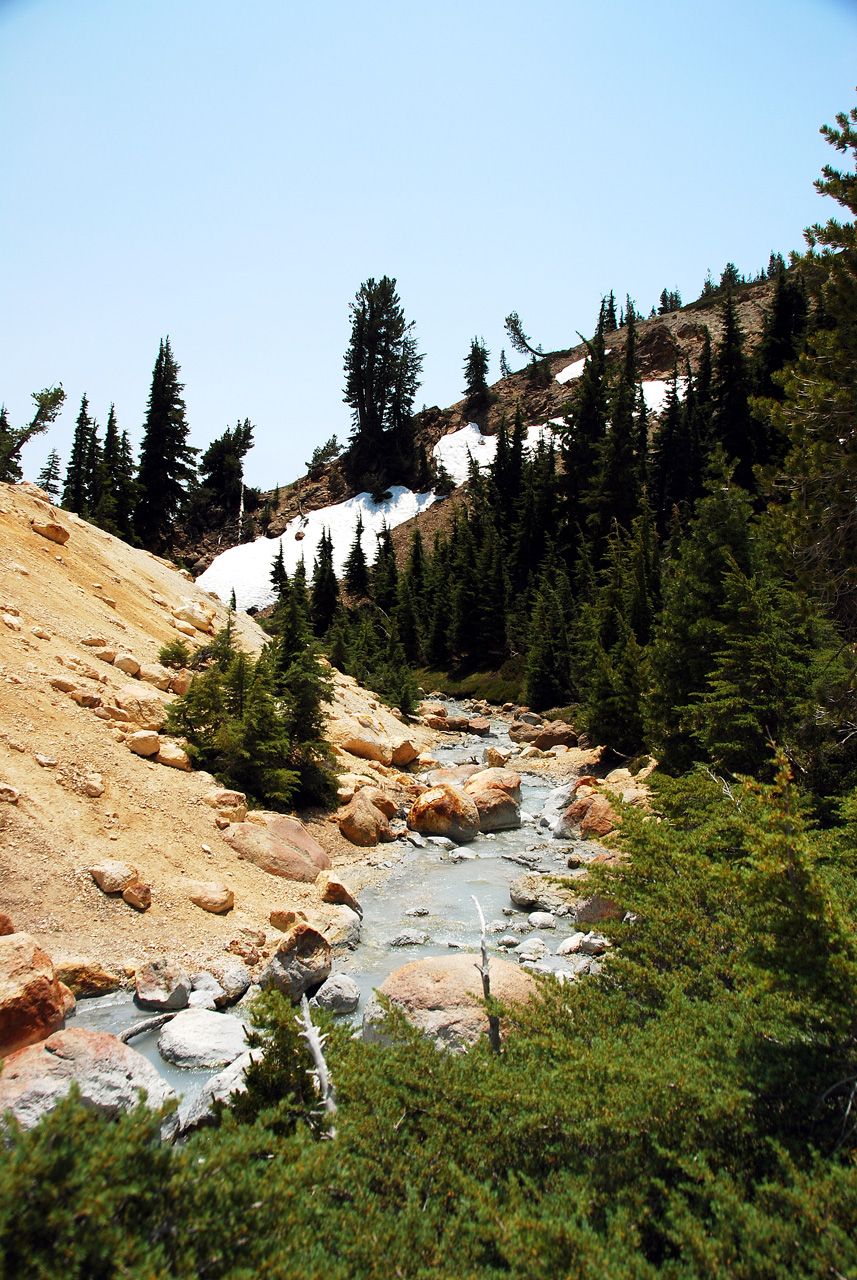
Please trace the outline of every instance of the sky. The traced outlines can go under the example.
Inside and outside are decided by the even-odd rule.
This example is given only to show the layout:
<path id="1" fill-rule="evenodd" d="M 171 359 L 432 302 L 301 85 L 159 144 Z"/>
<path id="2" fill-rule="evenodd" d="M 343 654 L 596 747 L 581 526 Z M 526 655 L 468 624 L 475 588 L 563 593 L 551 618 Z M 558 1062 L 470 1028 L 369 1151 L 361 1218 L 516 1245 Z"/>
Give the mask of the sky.
<path id="1" fill-rule="evenodd" d="M 502 320 L 514 308 L 534 341 L 548 350 L 569 348 L 594 327 L 601 295 L 612 289 L 647 312 L 665 286 L 690 299 L 731 260 L 746 274 L 765 268 L 770 252 L 802 247 L 802 228 L 837 211 L 811 185 L 826 161 L 843 164 L 817 131 L 857 100 L 857 0 L 671 0 L 643 6 L 638 0 L 435 0 L 423 6 L 395 0 L 331 0 L 313 5 L 268 0 L 0 0 L 0 396 L 15 427 L 28 420 L 31 392 L 61 381 L 69 398 L 55 427 L 23 451 L 25 476 L 35 478 L 51 446 L 66 460 L 82 393 L 102 426 L 114 401 L 119 424 L 138 444 L 159 340 L 168 334 L 182 372 L 192 444 L 202 448 L 239 419 L 254 422 L 256 444 L 244 463 L 247 482 L 267 489 L 301 475 L 314 447 L 351 430 L 341 368 L 350 330 L 349 304 L 366 278 L 393 275 L 426 361 L 415 406 L 452 403 L 463 394 L 462 366 L 473 336 L 485 337 L 495 380 L 501 346 L 515 368 Z"/>

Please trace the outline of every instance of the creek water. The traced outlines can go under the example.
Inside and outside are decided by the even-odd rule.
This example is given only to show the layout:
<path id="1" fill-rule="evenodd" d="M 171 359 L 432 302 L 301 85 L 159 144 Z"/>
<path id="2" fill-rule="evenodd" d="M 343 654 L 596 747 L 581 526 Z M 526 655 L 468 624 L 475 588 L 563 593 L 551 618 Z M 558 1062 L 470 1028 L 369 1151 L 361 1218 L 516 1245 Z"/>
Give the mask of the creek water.
<path id="1" fill-rule="evenodd" d="M 551 870 L 560 875 L 567 870 L 567 847 L 536 826 L 547 796 L 557 783 L 517 766 L 513 756 L 508 765 L 521 774 L 521 828 L 477 836 L 469 844 L 449 851 L 430 841 L 418 848 L 403 839 L 378 847 L 375 859 L 383 877 L 360 893 L 363 916 L 360 946 L 336 957 L 334 971 L 351 975 L 361 988 L 361 1005 L 352 1020 L 359 1025 L 367 998 L 393 970 L 420 957 L 449 954 L 456 949 L 479 951 L 481 929 L 472 896 L 477 897 L 489 927 L 489 951 L 497 955 L 497 937 L 526 921 L 528 912 L 514 907 L 509 895 L 510 882 L 529 869 Z M 74 1024 L 117 1034 L 153 1014 L 138 1008 L 129 992 L 78 1001 Z M 434 749 L 440 767 L 464 763 L 481 763 L 488 744 L 518 750 L 509 740 L 505 721 L 495 718 L 488 739 L 471 736 Z M 195 1071 L 173 1067 L 161 1058 L 157 1046 L 159 1029 L 133 1038 L 131 1045 L 146 1056 L 177 1092 L 191 1097 L 213 1073 L 209 1070 Z M 521 932 L 521 940 L 540 937 L 548 948 L 541 964 L 555 970 L 567 969 L 562 958 L 555 955 L 558 945 L 577 928 L 569 918 L 556 916 L 554 929 Z M 428 935 L 425 944 L 393 947 L 391 941 L 406 929 Z M 448 703 L 450 715 L 461 711 L 454 703 Z M 505 957 L 514 961 L 514 951 Z M 421 914 L 407 914 L 416 908 Z"/>

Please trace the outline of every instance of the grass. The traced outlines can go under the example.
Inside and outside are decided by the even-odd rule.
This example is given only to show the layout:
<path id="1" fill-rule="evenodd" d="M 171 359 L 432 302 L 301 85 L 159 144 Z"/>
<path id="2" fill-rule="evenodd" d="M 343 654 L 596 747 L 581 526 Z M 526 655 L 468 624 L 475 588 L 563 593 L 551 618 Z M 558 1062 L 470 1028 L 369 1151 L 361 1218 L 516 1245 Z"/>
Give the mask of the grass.
<path id="1" fill-rule="evenodd" d="M 522 658 L 513 658 L 506 661 L 499 670 L 475 670 L 469 667 L 455 667 L 445 670 L 427 668 L 417 669 L 415 673 L 418 684 L 428 693 L 437 690 L 452 698 L 477 698 L 499 705 L 508 702 L 519 704 L 522 700 L 524 691 L 524 664 Z"/>

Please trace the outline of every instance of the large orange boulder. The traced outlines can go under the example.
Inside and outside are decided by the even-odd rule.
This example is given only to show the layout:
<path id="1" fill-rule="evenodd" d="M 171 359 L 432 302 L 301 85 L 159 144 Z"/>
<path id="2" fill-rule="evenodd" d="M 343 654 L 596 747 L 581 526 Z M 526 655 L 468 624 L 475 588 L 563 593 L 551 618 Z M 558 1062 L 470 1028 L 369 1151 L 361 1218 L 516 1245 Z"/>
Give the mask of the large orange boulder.
<path id="1" fill-rule="evenodd" d="M 577 830 L 583 839 L 605 836 L 617 826 L 621 824 L 621 820 L 615 812 L 606 796 L 598 793 L 578 797 L 565 811 L 560 821 L 560 826 L 564 833 L 570 834 Z"/>
<path id="2" fill-rule="evenodd" d="M 280 839 L 268 828 L 251 823 L 231 823 L 223 832 L 223 838 L 237 853 L 240 859 L 244 859 L 270 874 L 298 882 L 313 883 L 319 874 L 319 868 L 307 855 L 292 844 Z"/>
<path id="3" fill-rule="evenodd" d="M 430 788 L 419 796 L 408 813 L 407 822 L 409 829 L 425 834 L 444 836 L 458 843 L 467 843 L 479 832 L 480 826 L 479 812 L 475 800 L 462 789 L 449 783 L 442 783 Z"/>
<path id="4" fill-rule="evenodd" d="M 373 788 L 362 788 L 356 792 L 352 799 L 338 815 L 339 830 L 350 842 L 362 847 L 372 847 L 383 841 L 390 841 L 394 838 L 383 802 L 383 793 Z"/>
<path id="5" fill-rule="evenodd" d="M 56 976 L 52 961 L 29 934 L 19 932 L 0 937 L 0 1059 L 42 1040 L 64 1027 L 65 1001 L 62 985 Z"/>
<path id="6" fill-rule="evenodd" d="M 502 768 L 488 768 L 473 774 L 464 785 L 464 791 L 473 798 L 479 814 L 480 830 L 484 833 L 512 829 L 520 827 L 520 777 L 516 772 Z"/>
<path id="7" fill-rule="evenodd" d="M 521 779 L 519 774 L 513 770 L 501 767 L 491 767 L 479 771 L 471 775 L 464 786 L 465 791 L 474 795 L 479 791 L 491 788 L 505 791 L 519 804 L 521 800 Z"/>
<path id="8" fill-rule="evenodd" d="M 403 966 L 390 974 L 378 990 L 390 1000 L 393 1006 L 403 1011 L 409 1022 L 438 1046 L 462 1050 L 474 1044 L 487 1030 L 488 1024 L 482 1001 L 482 979 L 477 964 L 480 958 L 477 954 L 460 953 L 452 956 L 426 957 Z M 524 1003 L 532 997 L 536 990 L 533 976 L 516 964 L 492 957 L 490 961 L 491 995 L 507 1003 Z M 374 996 L 367 1005 L 363 1025 L 363 1039 L 369 1042 L 383 1038 L 378 1025 L 383 1021 L 383 1010 Z"/>

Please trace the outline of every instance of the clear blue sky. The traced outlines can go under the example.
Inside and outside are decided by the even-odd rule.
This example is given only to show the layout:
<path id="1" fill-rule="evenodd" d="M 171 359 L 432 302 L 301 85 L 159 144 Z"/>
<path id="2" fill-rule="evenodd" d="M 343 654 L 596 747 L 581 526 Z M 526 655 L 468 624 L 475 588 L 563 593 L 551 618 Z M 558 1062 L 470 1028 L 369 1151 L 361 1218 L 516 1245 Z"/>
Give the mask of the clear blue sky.
<path id="1" fill-rule="evenodd" d="M 0 0 L 0 394 L 17 426 L 29 416 L 29 393 L 61 379 L 70 399 L 56 428 L 24 452 L 25 472 L 33 478 L 52 444 L 65 460 L 82 392 L 102 425 L 114 400 L 119 422 L 138 442 L 158 340 L 168 333 L 182 370 L 193 443 L 202 446 L 245 415 L 256 424 L 256 447 L 247 460 L 247 480 L 265 487 L 293 479 L 318 443 L 349 432 L 348 408 L 342 403 L 342 360 L 349 333 L 348 303 L 365 277 L 393 274 L 426 357 L 418 403 L 446 405 L 461 395 L 463 361 L 472 335 L 485 335 L 495 378 L 505 316 L 513 307 L 546 350 L 569 346 L 593 327 L 601 294 L 612 288 L 647 311 L 665 285 L 695 298 L 709 266 L 716 276 L 730 258 L 746 273 L 766 266 L 770 250 L 800 247 L 803 226 L 828 214 L 811 183 L 832 153 L 816 130 L 857 100 L 857 4 L 836 0 L 677 0 L 645 5 L 636 0 L 438 0 L 418 5 L 396 0 L 330 0 L 312 5 L 281 0 Z"/>

